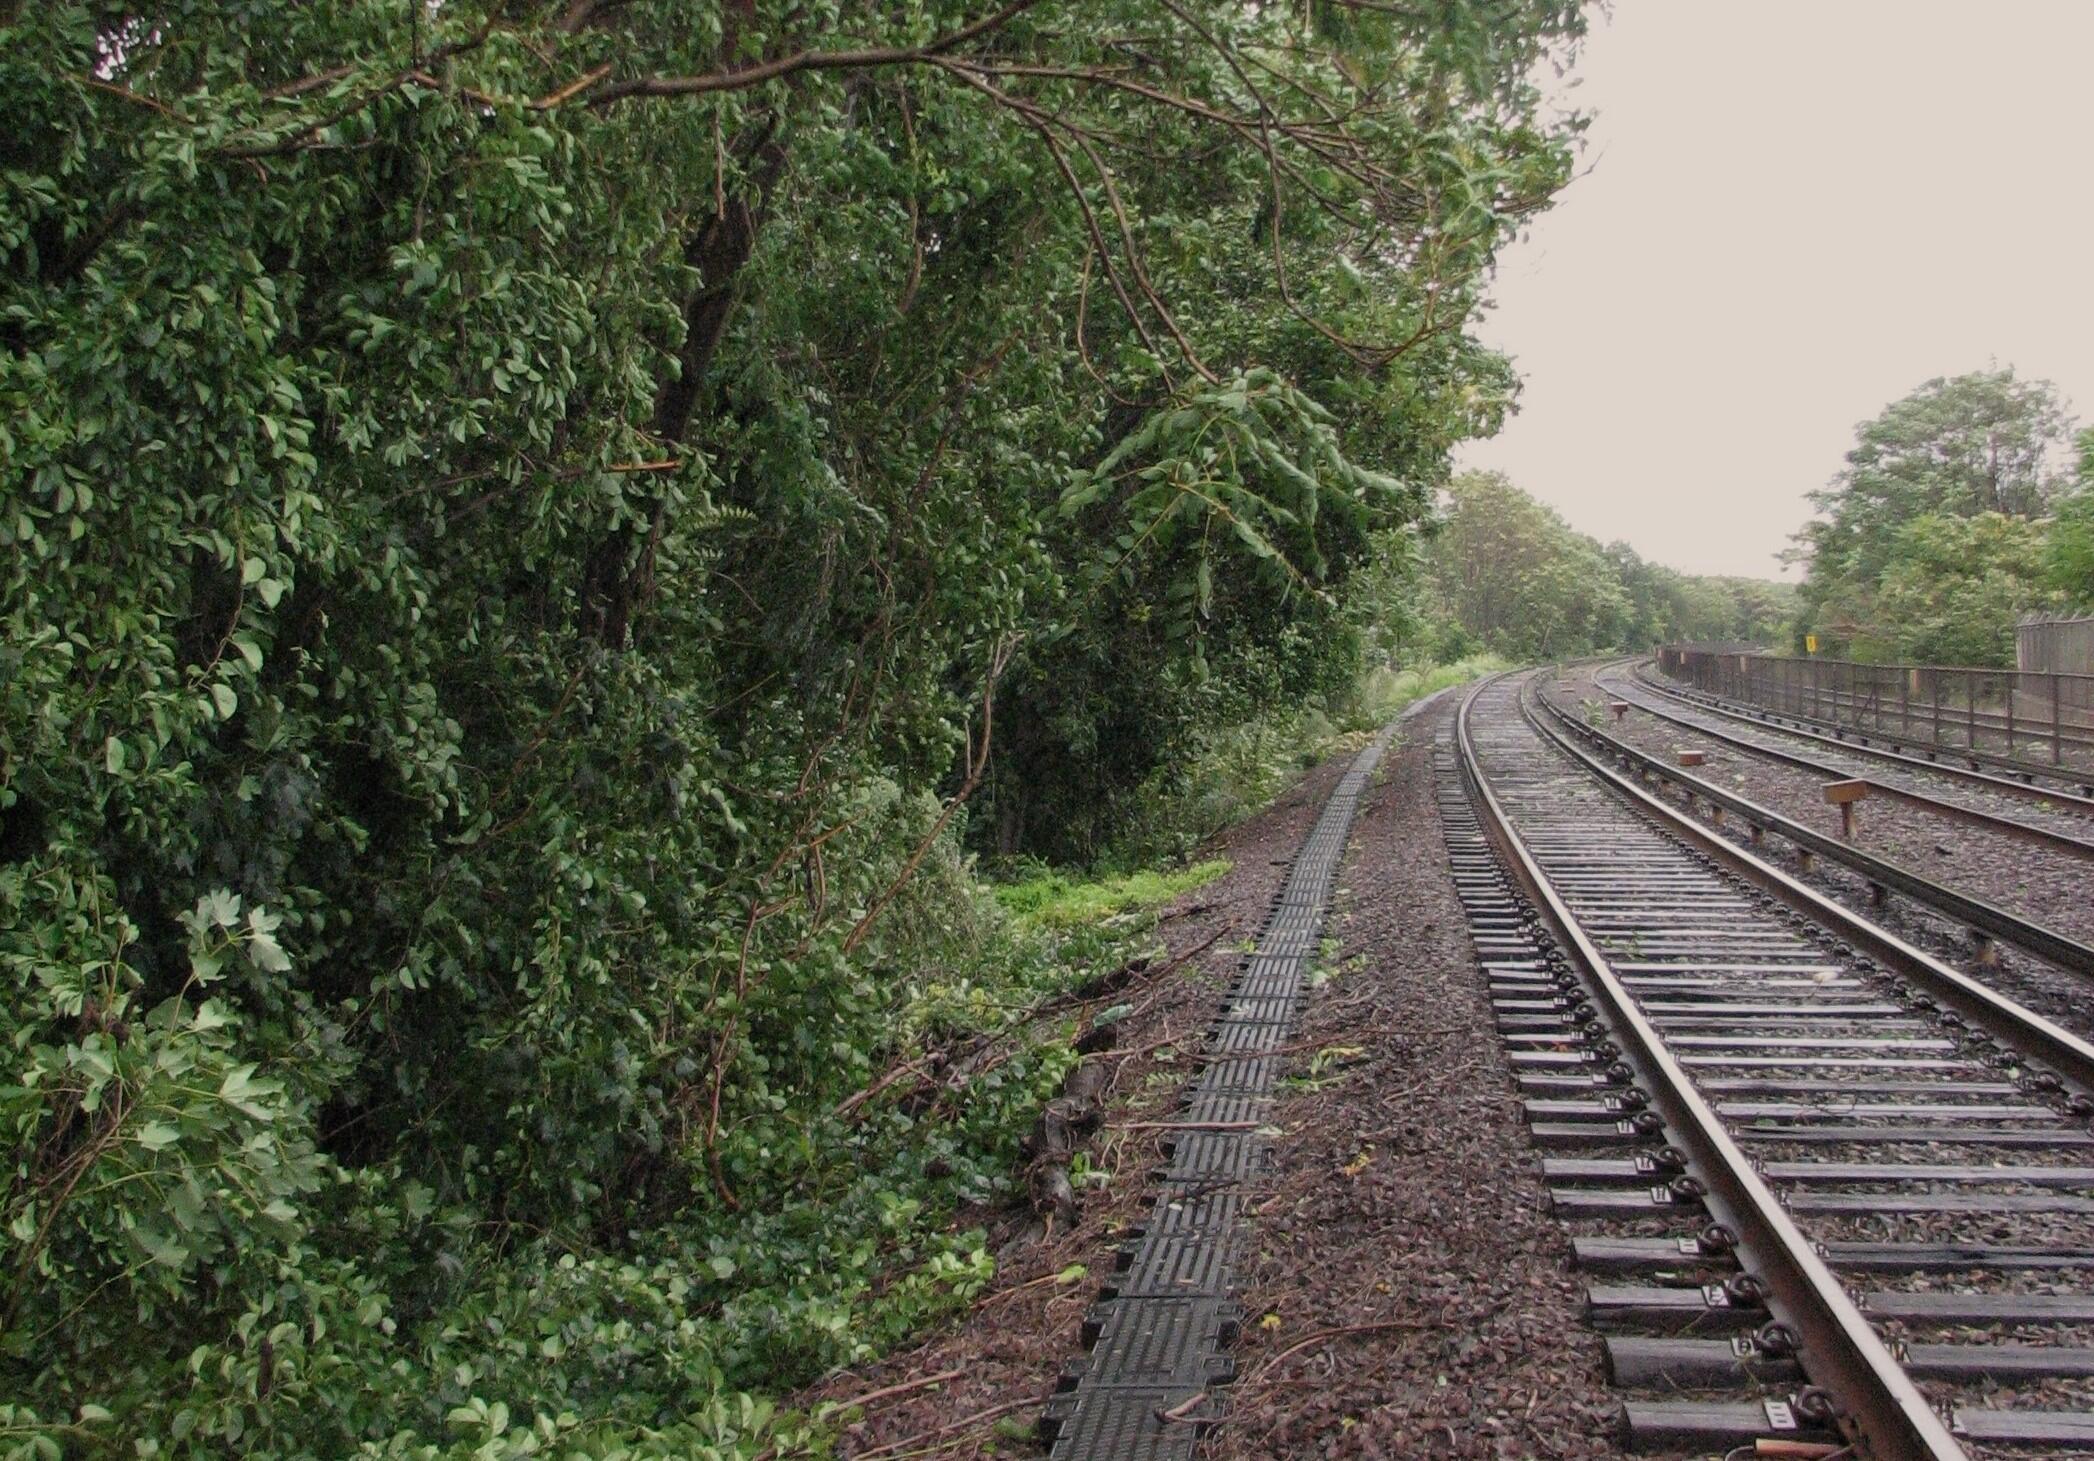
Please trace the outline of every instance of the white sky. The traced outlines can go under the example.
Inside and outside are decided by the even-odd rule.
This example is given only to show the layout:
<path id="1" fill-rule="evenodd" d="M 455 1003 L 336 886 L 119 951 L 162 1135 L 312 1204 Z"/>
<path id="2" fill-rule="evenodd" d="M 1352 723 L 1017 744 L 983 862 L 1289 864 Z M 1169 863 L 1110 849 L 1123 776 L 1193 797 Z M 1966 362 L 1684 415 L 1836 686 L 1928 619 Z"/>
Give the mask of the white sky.
<path id="1" fill-rule="evenodd" d="M 1616 0 L 1611 17 L 1597 15 L 1567 101 L 1595 113 L 1582 175 L 1504 258 L 1481 338 L 1513 355 L 1526 383 L 1520 410 L 1497 439 L 1462 448 L 1458 465 L 1502 470 L 1585 531 L 1685 571 L 1778 576 L 1774 556 L 1809 513 L 1801 497 L 1838 471 L 1856 425 L 1928 378 L 2002 364 L 2056 382 L 2081 418 L 2094 414 L 2094 0 Z"/>

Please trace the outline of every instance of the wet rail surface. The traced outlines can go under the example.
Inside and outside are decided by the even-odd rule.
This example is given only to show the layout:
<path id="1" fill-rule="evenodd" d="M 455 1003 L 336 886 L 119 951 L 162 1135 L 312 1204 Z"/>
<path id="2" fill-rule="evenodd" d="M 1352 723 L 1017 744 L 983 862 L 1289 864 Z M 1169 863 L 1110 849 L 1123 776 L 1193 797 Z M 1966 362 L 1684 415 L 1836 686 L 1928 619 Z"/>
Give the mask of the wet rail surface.
<path id="1" fill-rule="evenodd" d="M 1811 900 L 1778 896 L 1664 804 L 1602 781 L 1603 769 L 1529 718 L 1524 676 L 1477 690 L 1443 756 L 1442 810 L 1457 878 L 1557 1214 L 1569 1225 L 1635 1444 L 1720 1452 L 1768 1437 L 1838 1436 L 1868 1456 L 1953 1456 L 2006 1448 L 2094 1446 L 2094 1137 L 2087 1128 L 2094 1049 L 1994 995 L 1977 995 L 1904 957 L 1916 950 L 1802 913 Z"/>

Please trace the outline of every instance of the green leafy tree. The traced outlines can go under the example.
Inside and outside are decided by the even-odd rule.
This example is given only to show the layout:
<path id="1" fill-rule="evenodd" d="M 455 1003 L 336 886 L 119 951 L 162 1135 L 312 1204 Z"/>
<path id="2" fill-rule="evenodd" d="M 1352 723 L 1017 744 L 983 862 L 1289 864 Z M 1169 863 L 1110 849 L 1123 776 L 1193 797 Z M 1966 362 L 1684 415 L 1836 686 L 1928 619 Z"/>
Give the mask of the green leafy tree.
<path id="1" fill-rule="evenodd" d="M 1898 532 L 1890 564 L 1875 595 L 1881 625 L 1862 646 L 1887 658 L 1932 663 L 2007 667 L 2014 663 L 2014 624 L 2022 612 L 2051 605 L 2044 591 L 2045 533 L 2041 525 L 1994 512 L 1965 517 L 1923 513 Z"/>
<path id="2" fill-rule="evenodd" d="M 1802 592 L 1804 622 L 1830 643 L 1865 642 L 1884 615 L 1875 598 L 1905 539 L 1902 530 L 1922 515 L 1970 517 L 1988 513 L 2026 520 L 2044 517 L 2063 485 L 2055 461 L 2070 424 L 2055 388 L 2048 382 L 2019 380 L 2009 368 L 1929 381 L 1860 428 L 1844 469 L 1810 500 L 1821 515 L 1797 535 L 1793 557 L 1807 567 Z"/>
<path id="3" fill-rule="evenodd" d="M 2076 489 L 2058 500 L 2047 546 L 2047 580 L 2050 587 L 2076 608 L 2094 609 L 2094 429 L 2081 432 L 2078 438 L 2079 459 Z"/>
<path id="4" fill-rule="evenodd" d="M 1571 530 L 1560 516 L 1497 473 L 1471 472 L 1453 479 L 1444 522 L 1432 540 L 1428 567 L 1435 590 L 1448 611 L 1487 647 L 1514 659 L 1542 659 L 1576 653 L 1614 641 L 1630 607 L 1615 568 L 1594 541 Z"/>
<path id="5" fill-rule="evenodd" d="M 982 935 L 961 842 L 1014 828 L 1016 847 L 1082 851 L 1195 730 L 1346 676 L 1361 650 L 1340 595 L 1376 540 L 1418 518 L 1456 440 L 1487 427 L 1511 391 L 1508 368 L 1466 335 L 1496 250 L 1565 183 L 1576 124 L 1545 121 L 1531 79 L 1582 27 L 1570 0 L 1288 8 L 1186 0 L 910 0 L 879 7 L 777 0 L 0 5 L 0 261 L 0 816 L 5 1293 L 0 1324 L 10 1440 L 180 1454 L 751 1454 L 788 1443 L 761 1395 L 871 1353 L 982 1276 L 955 1213 L 1006 1196 L 1017 1136 L 1061 1070 L 1030 1052 L 924 1114 L 840 1114 L 895 1056 L 904 1014 L 954 966 L 1007 976 L 1010 949 Z"/>

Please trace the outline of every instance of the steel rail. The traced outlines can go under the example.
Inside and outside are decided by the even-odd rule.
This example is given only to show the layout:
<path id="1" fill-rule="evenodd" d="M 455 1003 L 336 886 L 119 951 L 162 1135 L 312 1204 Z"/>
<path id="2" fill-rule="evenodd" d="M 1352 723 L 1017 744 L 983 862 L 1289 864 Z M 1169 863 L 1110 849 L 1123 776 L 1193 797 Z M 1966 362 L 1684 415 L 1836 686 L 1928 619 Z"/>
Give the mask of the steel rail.
<path id="1" fill-rule="evenodd" d="M 1701 852 L 1815 922 L 1828 927 L 1991 1034 L 2050 1066 L 2075 1092 L 2094 1096 L 2094 1046 L 1796 879 L 1660 799 L 1528 711 L 1534 729 Z M 1548 706 L 1553 721 L 1712 803 L 1720 805 L 1813 852 L 1837 860 L 1869 879 L 1977 927 L 1979 918 L 2000 931 L 1995 935 L 2080 973 L 2094 973 L 2094 950 L 1793 822 L 1717 786 L 1672 767 Z M 2071 962 L 2042 951 L 2047 946 L 2065 954 Z"/>
<path id="2" fill-rule="evenodd" d="M 2042 844 L 2077 856 L 2094 858 L 2094 840 L 1996 814 L 1865 777 L 1872 792 L 1915 806 L 1929 813 L 1978 826 L 2018 839 Z M 1703 725 L 1659 705 L 1630 701 L 1644 712 L 1716 741 L 1760 757 L 1832 779 L 1848 779 L 1850 773 L 1808 757 L 1755 741 L 1736 733 Z M 1637 688 L 1659 696 L 1682 699 L 1638 676 L 1633 678 Z M 1842 743 L 1842 748 L 1857 756 L 1888 758 L 1888 754 Z M 1926 771 L 1933 774 L 1975 775 L 1924 762 Z M 1603 681 L 1597 669 L 1593 676 L 1595 687 L 1618 690 L 1620 681 Z M 1602 669 L 1617 669 L 1632 662 L 1616 660 Z M 1722 716 L 1725 712 L 1701 705 L 1705 712 Z M 2009 783 L 2023 794 L 2031 789 L 2019 783 Z M 1796 734 L 1786 730 L 1774 730 L 1774 734 Z M 2046 793 L 2045 801 L 2059 799 Z M 1996 780 L 1977 775 L 1979 781 Z"/>
<path id="3" fill-rule="evenodd" d="M 1704 1202 L 1738 1236 L 1737 1252 L 1768 1286 L 1769 1304 L 1801 1337 L 1799 1356 L 1812 1380 L 1835 1398 L 1843 1430 L 1877 1456 L 1939 1461 L 1968 1461 L 1965 1452 L 1787 1212 L 1640 1009 L 1612 965 L 1579 922 L 1520 836 L 1486 778 L 1471 737 L 1470 716 L 1478 693 L 1500 676 L 1480 682 L 1462 701 L 1455 726 L 1462 771 L 1481 810 L 1484 831 L 1564 947 L 1583 967 L 1616 1035 L 1646 1078 L 1652 1103 L 1708 1188 Z M 1644 803 L 1653 800 L 1636 788 L 1629 788 Z"/>
<path id="4" fill-rule="evenodd" d="M 2062 781 L 2084 788 L 2089 784 L 2089 774 L 2069 767 L 2049 767 L 1966 748 L 1898 736 L 1880 729 L 1866 730 L 1826 719 L 1773 711 L 1705 691 L 1658 683 L 1638 672 L 1635 677 L 1644 688 L 1746 722 L 1776 729 L 1779 733 L 1870 756 L 1914 769 L 1976 784 L 2026 800 L 2045 800 L 2075 810 L 2094 813 L 2094 796 L 2018 780 L 2016 776 Z M 1942 755 L 1973 763 L 1968 767 L 1950 764 L 1947 760 L 1884 748 L 1873 743 L 1878 740 L 1897 746 L 1927 744 Z M 1979 762 L 2015 772 L 2014 777 L 1976 769 Z M 1806 728 L 1811 725 L 1824 725 L 1842 734 L 1827 734 Z"/>

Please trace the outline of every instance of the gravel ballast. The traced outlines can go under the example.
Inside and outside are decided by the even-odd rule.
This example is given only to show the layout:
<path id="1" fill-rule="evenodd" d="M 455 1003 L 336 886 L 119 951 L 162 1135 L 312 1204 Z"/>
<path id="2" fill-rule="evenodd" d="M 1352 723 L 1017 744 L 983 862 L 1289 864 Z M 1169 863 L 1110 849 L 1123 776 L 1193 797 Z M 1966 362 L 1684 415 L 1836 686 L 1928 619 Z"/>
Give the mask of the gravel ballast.
<path id="1" fill-rule="evenodd" d="M 1434 797 L 1431 738 L 1452 701 L 1435 705 L 1391 752 L 1354 828 L 1332 923 L 1331 980 L 1308 1007 L 1291 1094 L 1277 1110 L 1276 1179 L 1253 1219 L 1232 1417 L 1209 1444 L 1212 1456 L 1618 1457 L 1617 1402 L 1603 1380 L 1600 1343 L 1581 1318 L 1585 1282 L 1571 1270 L 1568 1230 L 1546 1213 L 1541 1181 L 1451 880 Z"/>

